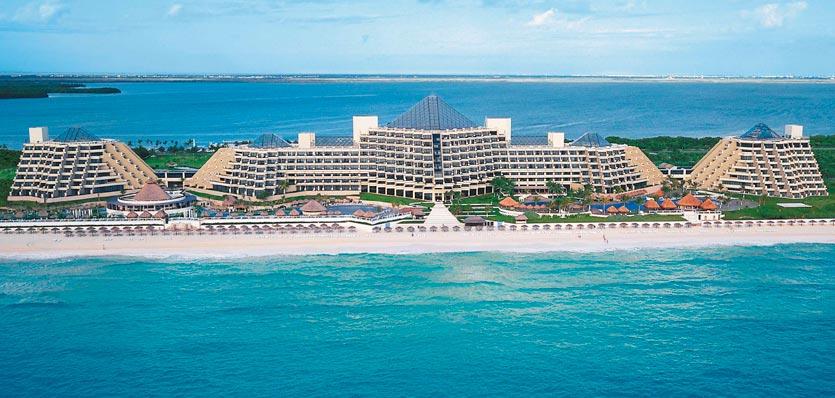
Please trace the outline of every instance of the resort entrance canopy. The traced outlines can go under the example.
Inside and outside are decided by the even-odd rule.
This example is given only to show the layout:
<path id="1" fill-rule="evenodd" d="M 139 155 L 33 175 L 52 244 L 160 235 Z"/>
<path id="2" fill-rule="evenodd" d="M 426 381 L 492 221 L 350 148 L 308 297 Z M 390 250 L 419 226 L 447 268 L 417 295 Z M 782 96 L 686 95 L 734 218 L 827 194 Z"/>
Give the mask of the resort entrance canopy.
<path id="1" fill-rule="evenodd" d="M 436 95 L 431 95 L 426 97 L 387 125 L 387 127 L 396 128 L 420 130 L 447 130 L 471 128 L 476 128 L 478 125 L 453 108 Z"/>

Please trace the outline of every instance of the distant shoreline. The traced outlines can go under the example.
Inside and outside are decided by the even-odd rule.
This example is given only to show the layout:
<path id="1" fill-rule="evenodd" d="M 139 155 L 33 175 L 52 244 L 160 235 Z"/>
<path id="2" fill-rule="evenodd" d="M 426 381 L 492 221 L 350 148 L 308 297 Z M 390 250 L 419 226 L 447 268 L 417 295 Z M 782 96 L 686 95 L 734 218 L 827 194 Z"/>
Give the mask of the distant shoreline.
<path id="1" fill-rule="evenodd" d="M 469 83 L 643 83 L 703 83 L 710 84 L 733 83 L 744 83 L 761 84 L 765 83 L 788 84 L 835 84 L 835 77 L 735 77 L 713 76 L 578 76 L 510 75 L 351 75 L 335 74 L 241 75 L 139 75 L 85 74 L 52 74 L 32 75 L 9 74 L 0 76 L 0 83 L 4 80 L 27 80 L 98 83 L 185 82 L 208 82 L 273 83 L 417 83 L 440 82 Z"/>

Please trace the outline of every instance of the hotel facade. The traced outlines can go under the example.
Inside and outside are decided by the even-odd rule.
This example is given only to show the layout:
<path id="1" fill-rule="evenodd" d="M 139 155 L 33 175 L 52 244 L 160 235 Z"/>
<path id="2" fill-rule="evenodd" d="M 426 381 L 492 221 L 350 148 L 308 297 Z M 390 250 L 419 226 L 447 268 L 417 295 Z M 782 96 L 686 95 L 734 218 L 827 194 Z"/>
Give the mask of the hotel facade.
<path id="1" fill-rule="evenodd" d="M 430 201 L 445 201 L 453 191 L 466 197 L 491 193 L 491 180 L 500 175 L 515 181 L 518 191 L 546 193 L 549 180 L 574 190 L 588 184 L 601 193 L 627 192 L 662 183 L 664 176 L 639 149 L 623 145 L 613 145 L 594 133 L 589 133 L 567 144 L 563 133 L 553 132 L 541 137 L 519 137 L 514 141 L 511 132 L 511 118 L 487 118 L 482 126 L 473 122 L 436 96 L 428 96 L 393 121 L 381 126 L 376 116 L 354 116 L 351 137 L 318 137 L 313 133 L 299 133 L 297 143 L 290 143 L 275 134 L 264 134 L 249 144 L 220 149 L 184 186 L 189 189 L 213 195 L 232 195 L 245 199 L 275 199 L 283 196 L 322 195 L 349 195 L 367 192 Z"/>
<path id="2" fill-rule="evenodd" d="M 695 165 L 687 179 L 694 186 L 700 189 L 744 194 L 791 198 L 799 198 L 828 195 L 819 167 L 811 148 L 809 139 L 803 136 L 803 126 L 786 124 L 784 134 L 780 135 L 764 124 L 757 124 L 741 136 L 723 138 Z"/>
<path id="3" fill-rule="evenodd" d="M 114 140 L 101 139 L 80 128 L 70 128 L 54 139 L 50 139 L 47 127 L 35 127 L 29 129 L 29 142 L 24 145 L 8 199 L 10 201 L 32 201 L 44 203 L 50 203 L 111 197 L 138 191 L 147 181 L 155 179 L 154 171 L 125 144 Z"/>

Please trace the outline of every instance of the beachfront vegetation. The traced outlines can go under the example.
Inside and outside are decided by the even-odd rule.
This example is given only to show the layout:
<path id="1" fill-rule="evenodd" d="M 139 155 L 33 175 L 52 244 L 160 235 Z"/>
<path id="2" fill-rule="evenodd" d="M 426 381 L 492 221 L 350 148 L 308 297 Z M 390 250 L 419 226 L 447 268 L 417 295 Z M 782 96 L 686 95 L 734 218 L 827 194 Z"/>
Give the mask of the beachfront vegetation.
<path id="1" fill-rule="evenodd" d="M 835 135 L 817 135 L 810 137 L 810 143 L 816 159 L 818 161 L 820 169 L 826 185 L 830 194 L 835 194 Z"/>
<path id="2" fill-rule="evenodd" d="M 17 165 L 20 159 L 21 151 L 11 150 L 4 147 L 0 147 L 0 206 L 5 206 L 7 203 L 7 198 L 10 192 L 12 183 L 15 175 Z"/>
<path id="3" fill-rule="evenodd" d="M 419 200 L 379 194 L 373 193 L 364 192 L 360 194 L 360 199 L 364 201 L 370 201 L 388 203 L 399 205 L 403 205 L 403 206 L 412 204 L 427 205 L 425 202 Z"/>
<path id="4" fill-rule="evenodd" d="M 515 182 L 510 179 L 500 175 L 495 177 L 491 181 L 491 185 L 496 196 L 511 196 L 514 194 L 516 186 L 515 187 Z"/>
<path id="5" fill-rule="evenodd" d="M 772 219 L 811 218 L 835 218 L 835 197 L 831 196 L 823 196 L 811 197 L 803 199 L 786 199 L 761 196 L 735 195 L 736 197 L 755 201 L 758 205 L 758 207 L 733 211 L 724 212 L 724 218 L 727 220 Z M 794 208 L 786 208 L 778 206 L 778 203 L 802 203 L 812 207 Z"/>
<path id="6" fill-rule="evenodd" d="M 46 98 L 50 93 L 73 94 L 116 94 L 121 93 L 120 89 L 107 87 L 95 88 L 87 88 L 84 84 L 76 83 L 65 83 L 48 81 L 25 79 L 21 80 L 6 78 L 0 78 L 0 99 L 42 98 Z"/>
<path id="7" fill-rule="evenodd" d="M 686 221 L 681 215 L 652 214 L 636 215 L 627 216 L 625 215 L 620 215 L 604 217 L 594 216 L 587 214 L 582 214 L 568 215 L 564 217 L 556 216 L 541 216 L 533 212 L 526 212 L 525 215 L 528 219 L 527 224 L 542 223 L 600 223 L 623 222 L 655 222 L 678 221 Z M 497 213 L 489 217 L 490 220 L 512 223 L 516 222 L 514 217 Z"/>

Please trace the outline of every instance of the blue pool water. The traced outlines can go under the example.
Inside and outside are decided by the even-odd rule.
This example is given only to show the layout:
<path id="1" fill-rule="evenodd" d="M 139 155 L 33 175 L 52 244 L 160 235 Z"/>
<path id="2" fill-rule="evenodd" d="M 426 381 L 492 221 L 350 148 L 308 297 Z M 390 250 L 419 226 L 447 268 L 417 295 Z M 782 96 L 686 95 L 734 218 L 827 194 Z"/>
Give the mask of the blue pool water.
<path id="1" fill-rule="evenodd" d="M 0 396 L 130 396 L 167 395 L 306 396 L 312 395 L 425 396 L 501 395 L 518 397 L 564 395 L 719 396 L 834 396 L 835 387 L 835 245 L 784 245 L 780 246 L 578 254 L 525 254 L 361 255 L 282 257 L 226 262 L 94 258 L 0 263 Z"/>
<path id="2" fill-rule="evenodd" d="M 54 135 L 71 126 L 82 126 L 100 136 L 132 141 L 195 140 L 200 144 L 230 140 L 252 139 L 263 132 L 275 132 L 292 139 L 300 131 L 313 131 L 322 135 L 349 135 L 351 130 L 351 115 L 379 115 L 381 123 L 388 122 L 426 95 L 438 94 L 476 122 L 489 116 L 513 118 L 513 132 L 518 135 L 543 135 L 548 131 L 564 131 L 570 140 L 587 131 L 629 137 L 665 135 L 689 135 L 694 136 L 740 134 L 758 122 L 765 122 L 780 132 L 786 123 L 804 124 L 809 134 L 835 134 L 835 84 L 729 83 L 553 83 L 465 82 L 231 83 L 113 83 L 124 92 L 117 95 L 62 95 L 45 99 L 8 100 L 0 102 L 0 143 L 17 149 L 27 138 L 27 127 L 48 125 Z"/>

